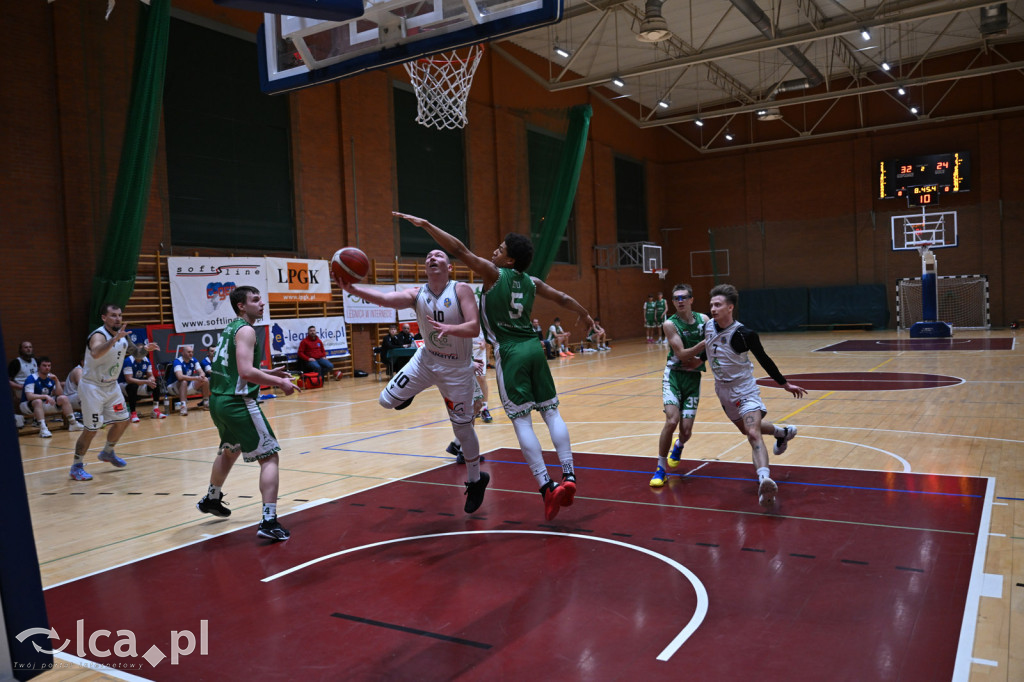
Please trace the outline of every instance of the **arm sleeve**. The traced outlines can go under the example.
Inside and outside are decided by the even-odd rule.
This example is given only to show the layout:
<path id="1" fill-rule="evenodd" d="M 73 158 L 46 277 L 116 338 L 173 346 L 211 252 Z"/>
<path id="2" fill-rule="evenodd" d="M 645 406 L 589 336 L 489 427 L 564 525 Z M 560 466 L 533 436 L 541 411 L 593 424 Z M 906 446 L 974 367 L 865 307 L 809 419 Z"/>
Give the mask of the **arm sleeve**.
<path id="1" fill-rule="evenodd" d="M 787 381 L 764 349 L 756 332 L 741 325 L 732 336 L 731 347 L 737 352 L 751 351 L 761 365 L 773 380 L 781 386 L 787 385 Z"/>

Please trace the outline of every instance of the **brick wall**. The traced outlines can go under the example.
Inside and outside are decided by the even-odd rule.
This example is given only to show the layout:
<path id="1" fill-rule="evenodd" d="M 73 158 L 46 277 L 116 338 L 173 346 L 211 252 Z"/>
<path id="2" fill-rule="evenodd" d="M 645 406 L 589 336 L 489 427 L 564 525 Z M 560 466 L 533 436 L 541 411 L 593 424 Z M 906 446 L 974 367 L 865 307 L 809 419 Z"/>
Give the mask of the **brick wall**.
<path id="1" fill-rule="evenodd" d="M 893 254 L 889 249 L 889 215 L 907 210 L 897 202 L 874 199 L 873 167 L 881 158 L 967 149 L 972 153 L 974 191 L 942 202 L 942 208 L 960 210 L 961 248 L 942 251 L 940 273 L 985 273 L 991 277 L 994 324 L 1024 317 L 1024 295 L 1013 279 L 1024 250 L 1022 237 L 1024 173 L 1010 151 L 1024 144 L 1024 115 L 1012 112 L 982 120 L 957 120 L 778 147 L 700 155 L 663 129 L 641 130 L 582 89 L 549 94 L 492 49 L 486 52 L 470 96 L 466 145 L 471 249 L 488 254 L 508 231 L 523 231 L 528 214 L 525 138 L 526 124 L 548 125 L 553 112 L 587 101 L 595 108 L 576 203 L 579 265 L 553 267 L 550 284 L 568 291 L 600 318 L 614 339 L 641 334 L 639 307 L 646 294 L 684 280 L 693 284 L 699 302 L 713 283 L 690 272 L 691 252 L 709 249 L 709 229 L 731 243 L 732 279 L 739 287 L 883 283 L 918 273 L 917 254 Z M 109 21 L 104 21 L 105 3 L 88 0 L 0 2 L 0 22 L 17 28 L 25 49 L 0 74 L 0 145 L 0 207 L 7 238 L 0 260 L 0 310 L 10 353 L 27 337 L 65 373 L 81 354 L 94 270 L 113 196 L 128 99 L 139 3 L 119 2 Z M 392 85 L 407 76 L 399 66 L 284 96 L 290 101 L 298 256 L 326 258 L 342 245 L 355 244 L 380 261 L 395 254 L 395 189 Z M 646 162 L 650 240 L 663 245 L 670 274 L 665 283 L 635 270 L 594 270 L 593 246 L 616 242 L 613 161 L 617 153 Z M 163 144 L 156 160 L 143 251 L 171 253 Z M 1006 74 L 953 89 L 945 101 L 976 98 L 1009 108 L 1020 102 L 1019 74 Z M 204 0 L 175 0 L 174 7 L 250 33 L 260 24 L 260 15 L 220 7 Z M 359 330 L 352 340 L 354 357 L 368 357 L 372 332 Z M 546 324 L 562 310 L 542 301 L 534 313 Z M 535 55 L 516 52 L 518 60 L 537 60 Z M 1011 58 L 1022 48 L 1005 46 Z"/>

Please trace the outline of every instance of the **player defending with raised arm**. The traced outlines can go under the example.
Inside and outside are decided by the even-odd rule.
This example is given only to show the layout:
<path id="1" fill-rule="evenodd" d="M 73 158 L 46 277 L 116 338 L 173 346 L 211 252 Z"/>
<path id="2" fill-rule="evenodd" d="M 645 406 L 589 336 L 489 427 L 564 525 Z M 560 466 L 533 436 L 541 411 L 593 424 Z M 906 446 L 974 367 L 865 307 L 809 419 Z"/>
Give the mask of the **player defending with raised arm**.
<path id="1" fill-rule="evenodd" d="M 662 380 L 663 406 L 665 421 L 659 440 L 657 469 L 650 482 L 651 487 L 660 488 L 666 483 L 668 467 L 674 468 L 678 465 L 684 444 L 689 440 L 699 402 L 701 375 L 705 370 L 704 362 L 695 359 L 704 351 L 703 327 L 708 317 L 692 311 L 692 288 L 687 284 L 677 284 L 673 289 L 672 302 L 677 312 L 662 324 L 664 334 L 670 347 Z M 669 449 L 677 426 L 680 434 L 669 454 Z"/>
<path id="2" fill-rule="evenodd" d="M 276 512 L 279 484 L 279 444 L 259 405 L 258 396 L 260 386 L 276 386 L 290 396 L 296 389 L 284 367 L 278 367 L 268 371 L 261 370 L 262 344 L 253 324 L 263 316 L 264 303 L 257 288 L 250 286 L 238 286 L 230 293 L 229 300 L 237 317 L 221 333 L 212 364 L 210 411 L 221 442 L 212 470 L 208 492 L 197 504 L 199 511 L 226 518 L 232 512 L 224 506 L 222 487 L 240 453 L 245 462 L 260 462 L 259 486 L 262 499 L 262 519 L 257 530 L 257 536 L 277 541 L 289 540 L 290 534 L 278 521 Z"/>
<path id="3" fill-rule="evenodd" d="M 115 454 L 114 448 L 129 424 L 129 414 L 118 381 L 126 354 L 135 352 L 136 346 L 128 337 L 129 333 L 122 319 L 122 308 L 115 304 L 105 304 L 102 309 L 101 320 L 103 324 L 89 335 L 85 353 L 82 380 L 78 388 L 82 409 L 82 421 L 85 429 L 80 435 L 75 445 L 74 461 L 69 473 L 71 478 L 78 481 L 92 480 L 92 476 L 85 470 L 84 458 L 96 433 L 106 421 L 110 423 L 105 445 L 97 458 L 121 469 L 128 464 Z M 146 352 L 160 349 L 157 344 L 150 342 L 145 345 Z"/>
<path id="4" fill-rule="evenodd" d="M 746 354 L 752 351 L 762 367 L 776 383 L 798 399 L 807 393 L 806 389 L 788 382 L 765 351 L 756 332 L 745 327 L 734 319 L 734 309 L 738 302 L 738 291 L 733 285 L 719 284 L 711 290 L 710 313 L 712 318 L 704 326 L 705 351 L 715 378 L 715 389 L 726 415 L 746 436 L 752 448 L 752 457 L 759 481 L 758 496 L 760 504 L 766 508 L 773 506 L 778 488 L 769 475 L 768 456 L 762 435 L 773 435 L 777 441 L 772 452 L 778 456 L 786 450 L 788 442 L 796 436 L 798 430 L 792 426 L 779 427 L 763 420 L 767 410 L 760 397 L 760 391 L 753 375 L 753 367 Z"/>
<path id="5" fill-rule="evenodd" d="M 571 506 L 576 493 L 576 481 L 568 429 L 558 411 L 558 397 L 544 353 L 531 326 L 533 302 L 538 294 L 576 313 L 583 318 L 587 329 L 593 327 L 593 321 L 587 310 L 570 296 L 525 273 L 533 257 L 533 245 L 527 236 L 510 233 L 494 252 L 490 260 L 475 255 L 458 239 L 422 218 L 396 212 L 394 215 L 426 230 L 445 250 L 461 260 L 483 279 L 482 312 L 486 335 L 493 343 L 498 388 L 506 415 L 511 419 L 524 457 L 539 485 L 544 500 L 546 520 L 554 519 L 562 506 Z M 564 474 L 559 485 L 552 481 L 543 458 L 541 444 L 532 428 L 531 410 L 539 411 L 547 426 Z"/>
<path id="6" fill-rule="evenodd" d="M 427 282 L 425 286 L 392 292 L 380 292 L 353 284 L 338 283 L 343 290 L 378 305 L 397 309 L 414 308 L 424 343 L 402 369 L 396 372 L 380 395 L 379 404 L 388 409 L 405 409 L 416 395 L 431 386 L 437 386 L 446 405 L 454 434 L 460 446 L 467 470 L 465 513 L 472 513 L 481 506 L 490 477 L 488 473 L 480 471 L 480 448 L 474 425 L 474 391 L 477 386 L 473 364 L 473 339 L 480 333 L 479 311 L 472 288 L 467 284 L 450 279 L 453 268 L 446 253 L 438 248 L 428 253 L 425 260 Z"/>

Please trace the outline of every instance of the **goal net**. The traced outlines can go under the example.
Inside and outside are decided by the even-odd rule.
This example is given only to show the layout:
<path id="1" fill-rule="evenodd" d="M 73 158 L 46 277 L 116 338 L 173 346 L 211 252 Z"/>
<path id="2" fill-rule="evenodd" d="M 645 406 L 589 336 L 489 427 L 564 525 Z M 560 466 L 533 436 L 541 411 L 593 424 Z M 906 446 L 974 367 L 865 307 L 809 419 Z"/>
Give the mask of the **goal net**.
<path id="1" fill-rule="evenodd" d="M 938 320 L 951 324 L 954 328 L 967 329 L 986 329 L 990 327 L 989 314 L 988 277 L 984 275 L 958 275 L 937 277 L 938 305 Z M 897 320 L 899 329 L 908 329 L 917 322 L 923 321 L 922 308 L 922 281 L 920 277 L 899 279 L 897 285 Z"/>

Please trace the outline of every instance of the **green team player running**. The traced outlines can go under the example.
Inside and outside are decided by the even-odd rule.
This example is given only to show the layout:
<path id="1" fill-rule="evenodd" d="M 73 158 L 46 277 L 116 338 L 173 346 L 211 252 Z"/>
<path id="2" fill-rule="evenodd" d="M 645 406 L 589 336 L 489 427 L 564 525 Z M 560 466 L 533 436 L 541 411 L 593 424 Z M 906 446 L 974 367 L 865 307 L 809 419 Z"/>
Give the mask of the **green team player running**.
<path id="1" fill-rule="evenodd" d="M 461 260 L 472 270 L 483 278 L 482 317 L 487 336 L 493 343 L 498 388 L 506 415 L 511 419 L 524 457 L 539 485 L 544 500 L 546 520 L 554 519 L 562 506 L 571 506 L 576 493 L 576 481 L 568 429 L 558 410 L 559 401 L 544 352 L 531 325 L 532 310 L 535 297 L 539 295 L 577 313 L 589 329 L 594 323 L 588 311 L 572 297 L 525 273 L 533 257 L 533 246 L 529 237 L 511 232 L 494 252 L 490 260 L 475 255 L 458 239 L 422 218 L 396 212 L 394 215 L 426 230 L 444 250 Z M 531 414 L 533 410 L 539 411 L 548 429 L 562 468 L 562 481 L 557 484 L 551 479 L 544 461 L 541 445 L 533 429 Z"/>
<path id="2" fill-rule="evenodd" d="M 684 444 L 689 440 L 699 402 L 701 375 L 705 370 L 704 363 L 696 358 L 704 351 L 703 326 L 708 318 L 700 313 L 692 312 L 693 289 L 687 284 L 678 284 L 673 287 L 672 301 L 676 311 L 661 327 L 670 347 L 662 382 L 665 423 L 659 439 L 657 469 L 650 482 L 651 487 L 659 488 L 665 484 L 667 477 L 667 468 L 678 466 Z M 669 448 L 677 426 L 679 430 L 679 435 L 669 455 Z"/>
<path id="3" fill-rule="evenodd" d="M 262 317 L 264 305 L 258 290 L 250 286 L 238 286 L 230 293 L 229 300 L 238 317 L 221 332 L 212 364 L 210 409 L 212 419 L 218 430 L 221 443 L 212 470 L 208 492 L 197 504 L 199 511 L 226 518 L 232 512 L 224 506 L 222 486 L 240 453 L 245 462 L 260 462 L 259 484 L 263 505 L 262 519 L 257 530 L 257 536 L 277 541 L 289 540 L 290 534 L 277 520 L 276 507 L 279 485 L 279 444 L 259 405 L 258 392 L 261 385 L 279 387 L 289 396 L 296 390 L 283 366 L 266 372 L 259 368 L 262 346 L 253 324 Z"/>

